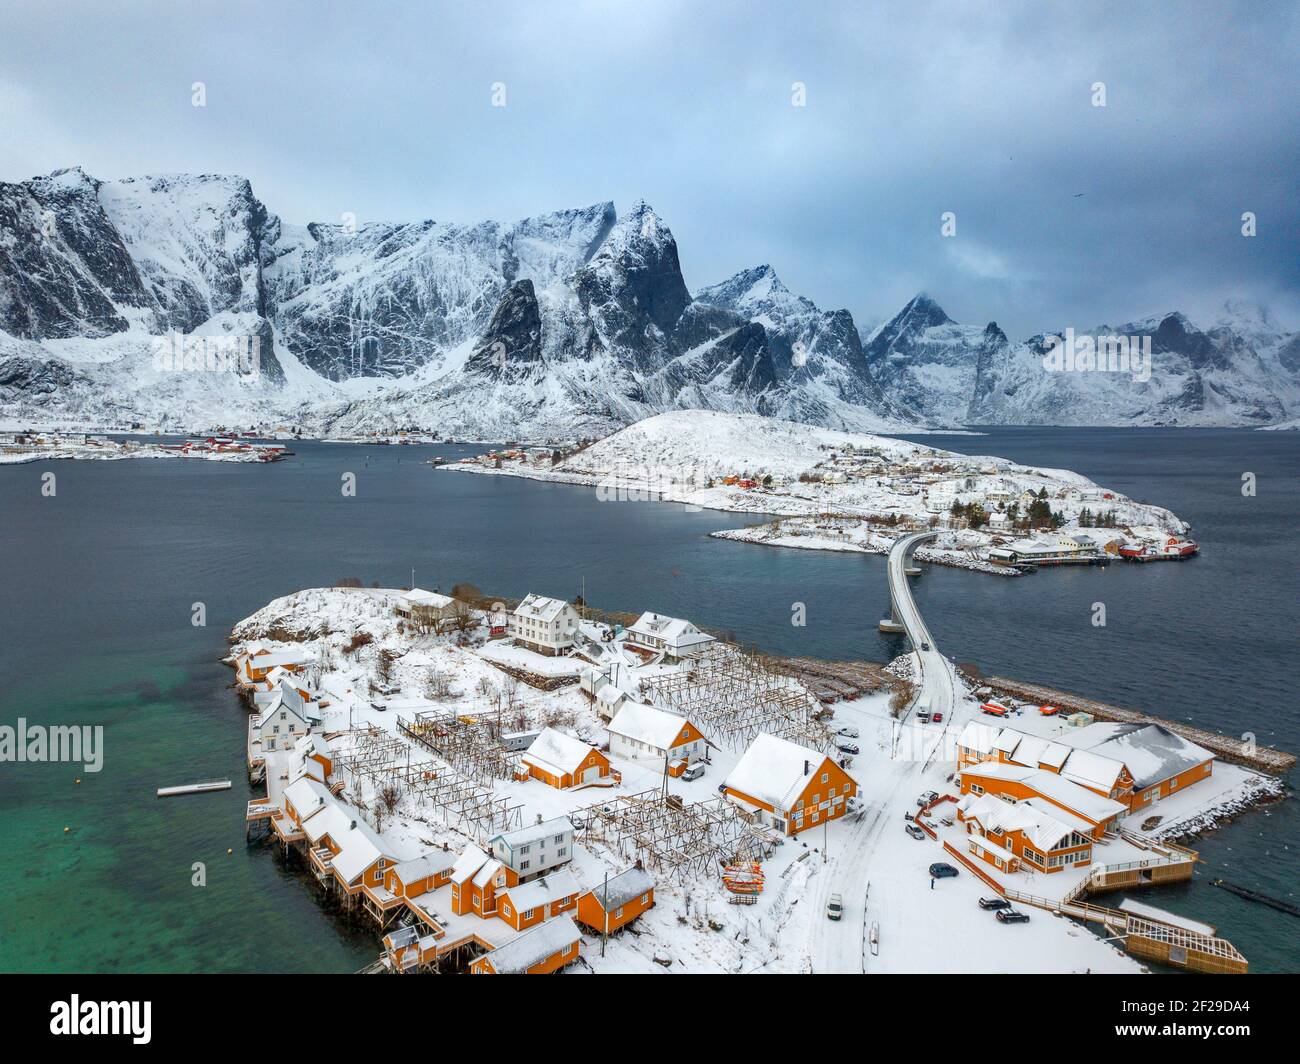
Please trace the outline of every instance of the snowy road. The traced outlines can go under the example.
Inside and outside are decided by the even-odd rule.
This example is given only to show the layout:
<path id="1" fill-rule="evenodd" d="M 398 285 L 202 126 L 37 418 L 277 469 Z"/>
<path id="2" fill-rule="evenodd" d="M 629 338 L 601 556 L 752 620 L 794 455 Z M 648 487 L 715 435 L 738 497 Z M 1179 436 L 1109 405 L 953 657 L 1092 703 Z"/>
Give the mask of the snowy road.
<path id="1" fill-rule="evenodd" d="M 916 795 L 922 791 L 926 762 L 919 759 L 896 760 L 883 752 L 858 772 L 866 812 L 829 856 L 827 874 L 820 877 L 810 959 L 815 972 L 860 973 L 866 970 L 866 942 L 871 923 L 890 908 L 887 883 L 877 883 L 876 897 L 867 898 L 873 859 L 885 830 L 902 831 L 902 812 L 912 807 Z M 918 706 L 943 713 L 946 724 L 956 709 L 956 683 L 950 663 L 941 655 L 912 598 L 905 573 L 905 560 L 916 545 L 937 535 L 927 531 L 903 537 L 891 549 L 886 569 L 896 611 L 914 647 L 919 673 L 916 695 L 903 720 Z M 838 923 L 824 917 L 826 902 L 834 892 L 842 895 L 845 913 Z"/>

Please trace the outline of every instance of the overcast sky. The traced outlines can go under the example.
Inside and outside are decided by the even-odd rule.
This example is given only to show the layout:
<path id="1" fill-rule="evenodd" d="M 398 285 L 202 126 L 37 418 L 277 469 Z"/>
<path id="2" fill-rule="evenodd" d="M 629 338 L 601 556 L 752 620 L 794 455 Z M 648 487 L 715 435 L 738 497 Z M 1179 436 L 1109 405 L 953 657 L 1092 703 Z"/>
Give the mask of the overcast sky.
<path id="1" fill-rule="evenodd" d="M 334 221 L 346 210 L 365 220 L 503 220 L 610 199 L 621 209 L 644 197 L 673 229 L 692 290 L 769 261 L 788 286 L 827 308 L 848 307 L 860 321 L 886 317 L 923 288 L 961 322 L 999 321 L 1014 339 L 1048 328 L 1118 323 L 1177 308 L 1208 322 L 1225 297 L 1255 298 L 1294 325 L 1300 300 L 1300 6 L 1293 3 L 872 3 L 571 2 L 483 3 L 42 3 L 0 0 L 0 180 L 18 180 L 74 164 L 101 178 L 178 171 L 243 173 L 269 209 L 291 222 Z M 1257 214 L 1258 237 L 1241 236 L 1244 211 Z M 191 106 L 191 85 L 205 83 L 207 107 Z M 956 236 L 941 236 L 943 212 L 956 213 Z M 793 83 L 806 85 L 806 107 L 791 106 Z M 492 106 L 492 84 L 504 83 L 506 107 Z M 1106 107 L 1093 106 L 1095 82 L 1104 82 Z"/>

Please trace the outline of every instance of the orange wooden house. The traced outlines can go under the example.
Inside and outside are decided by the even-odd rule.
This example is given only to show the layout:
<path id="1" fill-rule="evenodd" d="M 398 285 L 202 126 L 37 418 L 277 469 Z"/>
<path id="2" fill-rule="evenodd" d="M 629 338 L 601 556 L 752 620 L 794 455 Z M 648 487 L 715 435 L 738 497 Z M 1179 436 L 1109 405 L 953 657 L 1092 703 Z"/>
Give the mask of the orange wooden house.
<path id="1" fill-rule="evenodd" d="M 515 929 L 521 931 L 576 908 L 580 887 L 572 872 L 567 869 L 562 869 L 526 882 L 497 888 L 497 915 Z"/>
<path id="2" fill-rule="evenodd" d="M 643 868 L 638 866 L 628 869 L 580 896 L 578 900 L 576 918 L 582 924 L 604 934 L 616 932 L 654 905 L 654 882 Z"/>
<path id="3" fill-rule="evenodd" d="M 755 738 L 723 784 L 723 793 L 758 821 L 791 836 L 842 816 L 857 793 L 857 783 L 827 755 L 763 732 Z"/>
<path id="4" fill-rule="evenodd" d="M 581 951 L 581 934 L 572 917 L 566 914 L 536 926 L 473 961 L 470 967 L 471 974 L 547 974 L 558 970 L 577 960 Z"/>
<path id="5" fill-rule="evenodd" d="M 1125 804 L 1090 790 L 1049 771 L 1009 763 L 986 762 L 961 768 L 959 772 L 960 794 L 991 794 L 1014 802 L 1036 799 L 1078 820 L 1087 836 L 1094 841 L 1100 840 L 1107 831 L 1116 828 L 1119 817 L 1127 813 L 1128 808 Z"/>
<path id="6" fill-rule="evenodd" d="M 574 786 L 590 783 L 611 775 L 611 765 L 605 754 L 584 742 L 548 726 L 543 730 L 522 757 L 522 763 L 530 776 L 558 789 L 567 789 Z"/>
<path id="7" fill-rule="evenodd" d="M 969 794 L 957 804 L 957 817 L 972 837 L 970 844 L 971 852 L 1003 871 L 1013 872 L 1023 865 L 1044 873 L 1054 873 L 1091 862 L 1093 846 L 1089 823 L 1038 797 L 1012 803 L 990 794 L 981 796 Z"/>

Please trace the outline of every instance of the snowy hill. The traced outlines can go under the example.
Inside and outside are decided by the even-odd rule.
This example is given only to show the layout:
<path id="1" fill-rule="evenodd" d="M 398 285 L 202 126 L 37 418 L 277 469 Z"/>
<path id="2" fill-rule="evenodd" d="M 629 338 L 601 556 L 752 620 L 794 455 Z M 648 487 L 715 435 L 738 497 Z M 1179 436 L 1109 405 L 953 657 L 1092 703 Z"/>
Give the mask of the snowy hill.
<path id="1" fill-rule="evenodd" d="M 1255 308 L 1233 305 L 1204 332 L 1176 313 L 1122 328 L 1153 341 L 1156 372 L 1142 385 L 1116 375 L 1064 376 L 1041 369 L 1042 336 L 1013 345 L 996 326 L 962 326 L 923 294 L 864 338 L 848 310 L 825 310 L 787 289 L 767 263 L 691 293 L 682 274 L 676 241 L 666 222 L 644 201 L 620 216 L 609 201 L 512 222 L 435 222 L 291 225 L 266 209 L 246 178 L 224 175 L 162 175 L 105 182 L 74 168 L 0 187 L 0 416 L 11 421 L 75 420 L 192 429 L 219 424 L 298 425 L 308 432 L 336 434 L 419 426 L 479 438 L 602 435 L 664 411 L 691 409 L 757 414 L 852 431 L 898 431 L 911 425 L 972 423 L 1263 424 L 1300 415 L 1300 340 Z M 256 344 L 255 374 L 157 366 L 158 339 L 172 333 Z"/>

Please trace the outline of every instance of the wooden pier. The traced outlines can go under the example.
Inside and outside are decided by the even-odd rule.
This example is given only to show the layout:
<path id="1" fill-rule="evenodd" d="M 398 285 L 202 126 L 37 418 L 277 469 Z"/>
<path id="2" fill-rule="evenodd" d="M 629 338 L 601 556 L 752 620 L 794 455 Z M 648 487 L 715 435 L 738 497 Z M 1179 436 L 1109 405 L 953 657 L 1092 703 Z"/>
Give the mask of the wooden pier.
<path id="1" fill-rule="evenodd" d="M 223 780 L 207 780 L 189 784 L 158 788 L 156 793 L 158 798 L 164 797 L 211 792 L 231 789 L 231 782 L 228 778 Z"/>
<path id="2" fill-rule="evenodd" d="M 1055 705 L 1062 711 L 1088 713 L 1098 721 L 1158 725 L 1212 751 L 1223 760 L 1277 776 L 1284 775 L 1296 765 L 1295 755 L 1269 747 L 1250 744 L 1234 738 L 1185 724 L 1170 721 L 1130 709 L 1115 706 L 1036 684 L 1022 682 L 995 676 L 979 681 L 999 692 L 1040 704 Z"/>

